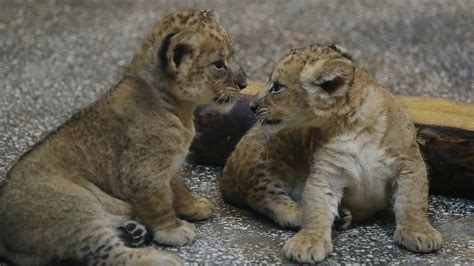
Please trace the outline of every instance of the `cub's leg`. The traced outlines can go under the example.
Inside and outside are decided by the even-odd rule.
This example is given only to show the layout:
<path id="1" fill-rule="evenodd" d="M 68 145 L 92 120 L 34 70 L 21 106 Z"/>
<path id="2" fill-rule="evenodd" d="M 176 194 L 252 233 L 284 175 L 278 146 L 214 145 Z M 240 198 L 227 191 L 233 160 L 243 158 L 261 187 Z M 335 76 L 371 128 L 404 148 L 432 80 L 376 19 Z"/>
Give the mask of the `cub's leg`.
<path id="1" fill-rule="evenodd" d="M 250 207 L 271 219 L 282 227 L 287 228 L 297 228 L 301 227 L 302 221 L 302 213 L 299 204 L 290 197 L 291 187 L 285 182 L 277 177 L 268 176 L 266 173 L 259 173 L 254 177 L 252 186 L 249 190 L 247 196 L 247 201 Z"/>
<path id="2" fill-rule="evenodd" d="M 79 184 L 94 194 L 97 199 L 105 210 L 107 212 L 115 216 L 114 220 L 114 227 L 118 233 L 119 236 L 126 246 L 133 247 L 139 247 L 152 244 L 153 238 L 153 231 L 137 221 L 131 219 L 135 217 L 132 210 L 131 204 L 115 197 L 107 193 L 94 184 L 83 179 Z"/>
<path id="3" fill-rule="evenodd" d="M 295 260 L 301 263 L 314 263 L 322 260 L 332 252 L 333 248 L 331 238 L 331 227 L 335 217 L 338 213 L 338 205 L 342 197 L 343 191 L 343 187 L 332 187 L 328 173 L 317 172 L 309 176 L 303 192 L 303 222 L 302 229 L 286 242 L 283 248 L 284 254 L 290 259 Z"/>
<path id="4" fill-rule="evenodd" d="M 131 204 L 123 200 L 117 198 L 107 193 L 98 187 L 94 184 L 88 181 L 84 180 L 78 184 L 85 188 L 95 195 L 95 196 L 106 211 L 111 214 L 119 216 L 127 217 L 129 218 L 134 217 Z"/>
<path id="5" fill-rule="evenodd" d="M 240 165 L 240 160 L 235 159 L 236 153 L 234 153 L 228 161 L 223 171 L 220 181 L 220 187 L 224 200 L 234 205 L 241 207 L 249 207 L 269 218 L 282 227 L 297 228 L 301 226 L 301 209 L 298 203 L 293 200 L 290 195 L 298 180 L 290 179 L 294 171 L 286 163 L 267 161 L 253 165 Z M 284 173 L 288 178 L 282 177 L 277 173 Z M 255 158 L 255 162 L 264 160 L 261 158 Z"/>
<path id="6" fill-rule="evenodd" d="M 129 135 L 134 136 L 123 151 L 120 164 L 121 173 L 119 182 L 124 189 L 125 199 L 130 202 L 137 217 L 141 219 L 145 225 L 149 226 L 154 231 L 154 241 L 161 244 L 176 246 L 181 246 L 190 243 L 195 237 L 195 226 L 189 222 L 177 218 L 175 209 L 172 180 L 178 171 L 176 166 L 183 164 L 179 160 L 179 155 L 183 155 L 183 151 L 180 146 L 176 144 L 181 142 L 181 136 L 170 135 L 166 138 L 144 135 L 140 125 L 130 127 Z M 141 129 L 135 133 L 136 128 Z M 160 147 L 158 153 L 156 147 Z"/>
<path id="7" fill-rule="evenodd" d="M 88 265 L 172 265 L 181 265 L 182 263 L 179 257 L 159 250 L 152 247 L 136 248 L 132 248 L 125 246 L 123 242 L 118 237 L 116 232 L 108 226 L 109 227 L 103 227 L 100 232 L 92 233 L 93 237 L 89 240 L 98 241 L 93 243 L 82 243 L 76 248 L 80 248 L 72 258 L 81 258 L 80 261 Z"/>
<path id="8" fill-rule="evenodd" d="M 171 185 L 174 196 L 174 202 L 175 210 L 178 216 L 186 220 L 193 221 L 202 220 L 207 219 L 211 217 L 215 209 L 214 204 L 206 198 L 202 196 L 197 195 L 190 192 L 180 175 L 175 175 L 171 181 Z"/>
<path id="9" fill-rule="evenodd" d="M 30 265 L 47 264 L 51 261 L 59 261 L 67 259 L 93 265 L 109 264 L 116 265 L 154 265 L 158 264 L 179 265 L 180 261 L 178 257 L 153 249 L 142 248 L 138 249 L 127 248 L 119 237 L 115 227 L 117 223 L 117 216 L 108 213 L 94 195 L 88 190 L 62 178 L 46 178 L 38 177 L 19 181 L 14 175 L 3 189 L 3 194 L 0 198 L 0 225 L 2 229 L 0 233 L 0 241 L 3 248 L 1 255 L 18 265 Z M 35 186 L 24 186 L 23 182 L 35 182 Z"/>
<path id="10" fill-rule="evenodd" d="M 420 155 L 418 161 L 407 161 L 402 163 L 400 175 L 397 180 L 397 191 L 395 195 L 395 206 L 394 206 L 397 224 L 394 238 L 396 243 L 416 252 L 430 252 L 440 249 L 442 245 L 442 237 L 438 230 L 433 228 L 427 218 L 428 186 L 426 169 Z"/>
<path id="11" fill-rule="evenodd" d="M 154 180 L 150 179 L 144 179 L 150 182 L 142 182 L 146 187 L 139 189 L 140 193 L 135 193 L 131 200 L 138 217 L 142 219 L 144 223 L 154 231 L 154 241 L 161 244 L 176 246 L 180 246 L 188 244 L 194 239 L 196 234 L 194 225 L 184 220 L 178 219 L 175 212 L 173 201 L 173 190 L 172 192 L 170 181 L 162 180 L 159 177 Z"/>
<path id="12" fill-rule="evenodd" d="M 305 178 L 299 179 L 291 179 L 280 178 L 277 173 L 272 175 L 266 166 L 258 163 L 256 167 L 248 167 L 256 171 L 244 171 L 247 175 L 254 175 L 249 178 L 235 176 L 238 172 L 235 168 L 232 162 L 228 162 L 220 179 L 220 190 L 225 201 L 239 207 L 249 207 L 269 218 L 282 227 L 287 228 L 300 228 L 302 223 L 302 209 L 301 204 L 294 200 L 292 191 L 296 191 L 296 196 L 298 199 L 302 193 L 295 187 L 304 187 Z M 341 207 L 334 223 L 335 228 L 340 229 L 345 229 L 349 227 L 352 222 L 352 217 L 351 213 L 348 209 Z M 295 171 L 288 167 L 279 170 L 278 172 L 286 172 L 288 176 L 295 176 Z M 284 166 L 280 163 L 279 168 Z M 246 185 L 247 181 L 250 184 Z"/>

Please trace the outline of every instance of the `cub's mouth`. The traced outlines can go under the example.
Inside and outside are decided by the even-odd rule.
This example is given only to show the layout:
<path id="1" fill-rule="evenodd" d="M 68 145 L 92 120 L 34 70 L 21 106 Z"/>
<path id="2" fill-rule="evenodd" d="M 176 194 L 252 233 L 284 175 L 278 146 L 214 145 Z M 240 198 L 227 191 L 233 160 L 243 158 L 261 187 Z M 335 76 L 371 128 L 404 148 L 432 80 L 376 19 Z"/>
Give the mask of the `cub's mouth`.
<path id="1" fill-rule="evenodd" d="M 214 99 L 215 102 L 219 104 L 225 104 L 230 103 L 234 101 L 235 101 L 235 97 L 231 95 L 226 94 L 222 94 L 224 95 L 216 96 Z"/>
<path id="2" fill-rule="evenodd" d="M 218 111 L 222 113 L 225 113 L 231 110 L 237 101 L 237 98 L 239 94 L 239 90 L 236 89 L 232 87 L 227 87 L 222 93 L 214 97 L 212 101 L 213 102 L 212 106 Z"/>
<path id="3" fill-rule="evenodd" d="M 236 100 L 239 93 L 239 90 L 236 88 L 228 86 L 224 91 L 224 92 L 217 96 L 213 99 L 214 102 L 220 105 L 224 105 L 234 103 Z"/>
<path id="4" fill-rule="evenodd" d="M 280 119 L 265 119 L 261 121 L 262 125 L 277 125 L 281 123 L 283 121 Z"/>

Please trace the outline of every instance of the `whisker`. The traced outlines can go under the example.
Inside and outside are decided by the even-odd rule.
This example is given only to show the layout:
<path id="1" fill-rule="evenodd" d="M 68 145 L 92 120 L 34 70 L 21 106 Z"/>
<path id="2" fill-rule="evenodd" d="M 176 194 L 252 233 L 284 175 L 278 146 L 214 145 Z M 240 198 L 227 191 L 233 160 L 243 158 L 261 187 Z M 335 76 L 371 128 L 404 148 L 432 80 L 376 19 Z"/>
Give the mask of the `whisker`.
<path id="1" fill-rule="evenodd" d="M 223 100 L 225 96 L 225 92 L 224 94 L 221 94 L 217 99 L 217 100 L 220 104 Z"/>
<path id="2" fill-rule="evenodd" d="M 265 120 L 267 120 L 270 116 L 270 110 L 267 108 L 261 108 L 263 109 L 259 109 L 257 113 L 257 123 L 261 125 L 263 124 Z"/>

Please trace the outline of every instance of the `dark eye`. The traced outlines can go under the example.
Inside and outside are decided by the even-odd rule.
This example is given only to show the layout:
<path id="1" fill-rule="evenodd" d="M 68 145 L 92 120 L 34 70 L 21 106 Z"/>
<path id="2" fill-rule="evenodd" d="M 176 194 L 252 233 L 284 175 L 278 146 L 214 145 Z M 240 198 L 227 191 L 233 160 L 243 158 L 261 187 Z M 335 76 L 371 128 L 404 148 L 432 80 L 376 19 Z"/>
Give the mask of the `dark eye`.
<path id="1" fill-rule="evenodd" d="M 214 62 L 213 63 L 213 64 L 217 69 L 222 70 L 227 68 L 226 64 L 225 64 L 224 60 L 219 60 Z"/>
<path id="2" fill-rule="evenodd" d="M 273 93 L 279 93 L 284 87 L 284 85 L 278 82 L 273 82 L 271 89 L 270 87 L 270 92 Z"/>

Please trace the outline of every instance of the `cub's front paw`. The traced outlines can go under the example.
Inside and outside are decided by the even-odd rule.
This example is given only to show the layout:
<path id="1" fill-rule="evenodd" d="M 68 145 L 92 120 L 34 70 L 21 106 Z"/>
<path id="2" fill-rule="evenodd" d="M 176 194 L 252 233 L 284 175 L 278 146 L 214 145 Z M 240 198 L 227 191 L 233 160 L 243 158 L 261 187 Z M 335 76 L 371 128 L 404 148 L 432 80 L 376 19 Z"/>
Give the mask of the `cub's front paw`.
<path id="1" fill-rule="evenodd" d="M 400 245 L 410 250 L 417 252 L 430 252 L 435 251 L 441 248 L 443 240 L 440 233 L 430 225 L 425 225 L 423 226 L 397 226 L 394 236 L 395 242 Z"/>
<path id="2" fill-rule="evenodd" d="M 291 238 L 286 242 L 283 248 L 283 252 L 288 259 L 296 261 L 300 263 L 315 263 L 323 260 L 332 252 L 333 248 L 330 236 L 330 232 L 322 233 L 308 232 L 303 229 Z"/>
<path id="3" fill-rule="evenodd" d="M 184 205 L 179 207 L 178 211 L 181 218 L 191 221 L 197 221 L 206 219 L 211 218 L 215 209 L 215 205 L 211 201 L 206 198 L 202 196 L 195 195 L 193 200 Z"/>
<path id="4" fill-rule="evenodd" d="M 179 220 L 178 226 L 173 228 L 159 229 L 155 231 L 154 241 L 160 244 L 168 245 L 173 246 L 182 246 L 192 242 L 196 235 L 195 231 L 195 227 L 192 223 L 186 222 L 188 221 Z"/>

